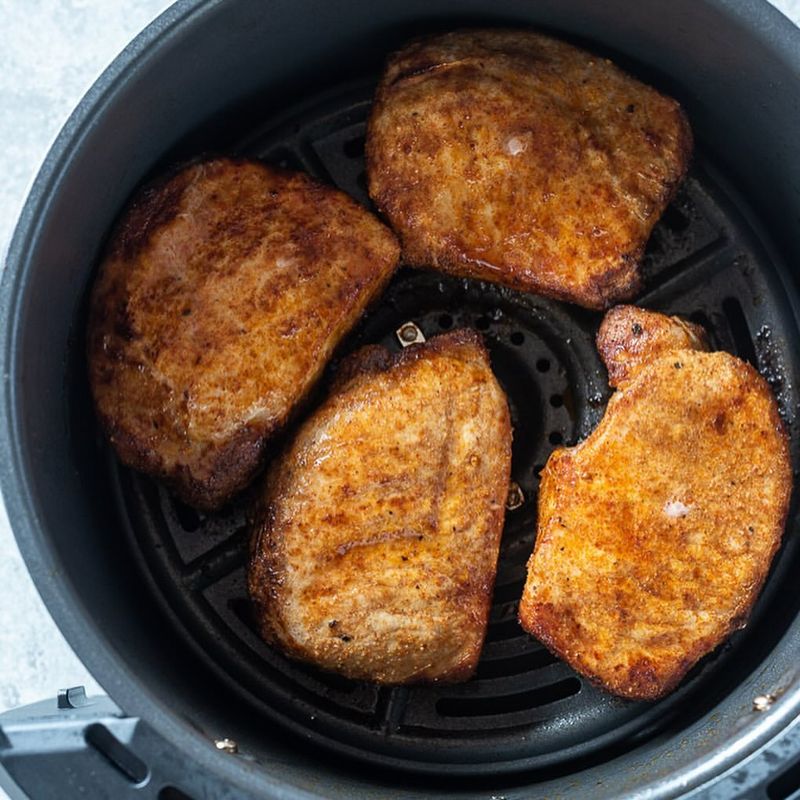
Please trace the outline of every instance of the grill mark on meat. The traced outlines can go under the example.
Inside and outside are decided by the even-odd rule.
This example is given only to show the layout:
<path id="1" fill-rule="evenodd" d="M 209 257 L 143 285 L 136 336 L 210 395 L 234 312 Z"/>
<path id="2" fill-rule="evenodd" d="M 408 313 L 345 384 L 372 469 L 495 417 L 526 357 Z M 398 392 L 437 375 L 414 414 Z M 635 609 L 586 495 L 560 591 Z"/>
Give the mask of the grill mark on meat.
<path id="1" fill-rule="evenodd" d="M 385 531 L 372 537 L 359 540 L 349 541 L 338 546 L 335 551 L 337 556 L 346 556 L 352 549 L 372 547 L 389 542 L 407 539 L 418 540 L 421 534 L 416 530 L 406 528 L 402 528 L 391 531 Z"/>

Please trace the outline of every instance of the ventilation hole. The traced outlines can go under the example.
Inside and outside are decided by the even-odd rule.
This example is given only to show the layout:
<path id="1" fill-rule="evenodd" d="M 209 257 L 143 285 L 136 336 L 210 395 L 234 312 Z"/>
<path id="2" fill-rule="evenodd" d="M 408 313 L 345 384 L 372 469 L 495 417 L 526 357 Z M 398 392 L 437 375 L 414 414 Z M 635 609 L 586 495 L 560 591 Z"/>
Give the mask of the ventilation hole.
<path id="1" fill-rule="evenodd" d="M 494 592 L 493 599 L 493 604 L 498 605 L 512 601 L 518 600 L 522 594 L 525 579 L 519 581 L 515 581 L 501 586 L 497 586 Z"/>
<path id="2" fill-rule="evenodd" d="M 689 315 L 689 319 L 693 322 L 700 325 L 705 328 L 707 332 L 711 333 L 711 323 L 709 318 L 704 312 L 700 311 L 696 311 Z"/>
<path id="3" fill-rule="evenodd" d="M 451 315 L 445 313 L 440 316 L 438 320 L 439 327 L 443 329 L 450 329 L 453 325 L 453 319 Z"/>
<path id="4" fill-rule="evenodd" d="M 755 350 L 745 315 L 738 299 L 730 297 L 723 300 L 722 307 L 728 320 L 738 356 L 755 366 L 757 363 Z"/>
<path id="5" fill-rule="evenodd" d="M 268 154 L 267 160 L 284 169 L 297 170 L 302 170 L 302 164 L 296 155 L 291 151 L 284 149 L 279 149 Z"/>
<path id="6" fill-rule="evenodd" d="M 359 686 L 358 682 L 347 678 L 343 676 L 336 675 L 331 673 L 320 673 L 318 677 L 320 681 L 324 683 L 329 689 L 340 693 L 347 694 L 354 692 Z"/>
<path id="7" fill-rule="evenodd" d="M 661 223 L 671 231 L 679 234 L 685 231 L 689 226 L 691 221 L 689 217 L 685 215 L 682 211 L 673 205 L 669 205 L 661 217 Z"/>
<path id="8" fill-rule="evenodd" d="M 361 171 L 357 177 L 357 183 L 360 188 L 366 192 L 368 192 L 368 185 L 367 176 L 365 171 Z"/>
<path id="9" fill-rule="evenodd" d="M 559 659 L 544 648 L 531 652 L 521 654 L 507 658 L 490 660 L 480 662 L 477 669 L 477 678 L 496 678 L 520 674 L 533 671 L 552 664 Z"/>
<path id="10" fill-rule="evenodd" d="M 561 394 L 555 394 L 550 397 L 550 405 L 555 408 L 561 408 L 564 404 L 564 400 Z"/>
<path id="11" fill-rule="evenodd" d="M 548 439 L 551 445 L 560 445 L 563 441 L 563 435 L 558 431 L 554 431 L 549 434 Z"/>
<path id="12" fill-rule="evenodd" d="M 518 621 L 516 615 L 510 619 L 490 625 L 486 638 L 486 642 L 505 640 L 521 636 L 525 633 Z"/>
<path id="13" fill-rule="evenodd" d="M 254 614 L 252 605 L 249 599 L 244 597 L 236 597 L 228 600 L 228 607 L 239 620 L 249 629 L 254 632 L 258 633 L 258 628 Z"/>
<path id="14" fill-rule="evenodd" d="M 162 788 L 158 795 L 158 800 L 194 800 L 191 796 L 180 790 L 175 787 L 169 786 Z"/>
<path id="15" fill-rule="evenodd" d="M 703 328 L 708 336 L 712 346 L 712 349 L 717 349 L 714 345 L 715 333 L 710 319 L 703 311 L 696 311 L 689 315 L 689 319 Z"/>
<path id="16" fill-rule="evenodd" d="M 480 330 L 487 330 L 490 326 L 490 319 L 485 315 L 477 318 L 475 322 L 476 327 Z"/>
<path id="17" fill-rule="evenodd" d="M 574 395 L 571 387 L 567 386 L 562 395 L 563 401 L 563 405 L 570 418 L 573 422 L 577 421 L 578 416 L 578 412 L 576 407 Z"/>
<path id="18" fill-rule="evenodd" d="M 172 504 L 179 523 L 184 530 L 188 532 L 194 532 L 201 526 L 202 518 L 196 510 L 178 500 L 177 498 L 172 498 Z"/>
<path id="19" fill-rule="evenodd" d="M 551 365 L 549 360 L 545 358 L 541 358 L 536 363 L 536 368 L 538 371 L 543 373 L 549 371 Z"/>
<path id="20" fill-rule="evenodd" d="M 114 736 L 109 729 L 99 723 L 93 723 L 87 727 L 84 733 L 85 741 L 91 746 L 132 783 L 139 784 L 145 781 L 149 775 L 149 769 L 140 759 Z"/>
<path id="21" fill-rule="evenodd" d="M 767 791 L 767 797 L 771 800 L 786 800 L 800 789 L 800 760 L 785 771 L 780 774 L 768 784 Z"/>
<path id="22" fill-rule="evenodd" d="M 363 156 L 365 147 L 365 136 L 360 136 L 355 138 L 345 141 L 342 147 L 343 152 L 345 156 L 352 159 L 356 159 Z"/>
<path id="23" fill-rule="evenodd" d="M 654 259 L 655 259 L 664 252 L 664 243 L 662 239 L 663 233 L 662 235 L 657 227 L 652 233 L 647 243 L 646 247 L 645 256 L 649 256 Z"/>
<path id="24" fill-rule="evenodd" d="M 443 716 L 456 717 L 467 717 L 506 714 L 535 708 L 559 701 L 578 693 L 582 686 L 577 678 L 571 677 L 558 682 L 517 694 L 486 697 L 464 697 L 442 698 L 436 704 L 437 712 Z"/>
<path id="25" fill-rule="evenodd" d="M 520 332 L 516 331 L 511 334 L 510 339 L 511 343 L 517 346 L 523 345 L 524 339 L 524 335 Z"/>
<path id="26" fill-rule="evenodd" d="M 304 674 L 321 684 L 325 686 L 328 691 L 343 694 L 351 694 L 357 690 L 361 684 L 358 682 L 336 674 L 323 671 L 312 665 L 305 665 L 296 663 L 292 665 L 298 673 Z"/>

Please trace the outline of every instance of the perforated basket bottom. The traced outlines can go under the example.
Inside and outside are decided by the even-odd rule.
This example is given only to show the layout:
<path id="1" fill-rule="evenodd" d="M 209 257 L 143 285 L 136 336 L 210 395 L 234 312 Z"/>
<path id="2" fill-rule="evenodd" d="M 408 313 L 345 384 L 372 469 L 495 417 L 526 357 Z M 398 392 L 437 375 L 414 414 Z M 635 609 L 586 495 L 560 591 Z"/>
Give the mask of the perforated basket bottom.
<path id="1" fill-rule="evenodd" d="M 593 344 L 599 314 L 485 284 L 401 269 L 381 301 L 345 343 L 342 353 L 375 341 L 397 350 L 396 328 L 412 319 L 428 337 L 458 326 L 474 327 L 485 335 L 495 371 L 509 398 L 514 429 L 513 477 L 525 494 L 525 504 L 507 515 L 489 631 L 475 679 L 461 685 L 384 688 L 353 682 L 290 661 L 260 641 L 253 628 L 245 587 L 246 531 L 243 503 L 205 517 L 175 502 L 161 487 L 113 464 L 123 515 L 162 598 L 202 654 L 224 679 L 236 683 L 254 713 L 276 720 L 323 745 L 378 763 L 425 773 L 486 775 L 524 769 L 557 768 L 618 752 L 699 713 L 736 683 L 743 670 L 754 665 L 771 643 L 763 635 L 741 634 L 700 664 L 674 695 L 656 704 L 624 702 L 594 688 L 520 629 L 515 614 L 534 540 L 538 473 L 553 448 L 585 437 L 601 419 L 609 388 Z M 644 260 L 646 289 L 639 303 L 704 323 L 716 348 L 729 350 L 757 365 L 768 377 L 793 430 L 796 399 L 788 344 L 798 336 L 773 263 L 729 192 L 700 154 L 684 187 L 655 229 Z M 322 96 L 254 132 L 239 146 L 242 153 L 306 171 L 340 187 L 368 206 L 363 157 L 365 123 L 374 84 L 364 83 Z M 779 566 L 753 619 L 752 630 L 771 604 L 770 586 L 781 579 Z"/>

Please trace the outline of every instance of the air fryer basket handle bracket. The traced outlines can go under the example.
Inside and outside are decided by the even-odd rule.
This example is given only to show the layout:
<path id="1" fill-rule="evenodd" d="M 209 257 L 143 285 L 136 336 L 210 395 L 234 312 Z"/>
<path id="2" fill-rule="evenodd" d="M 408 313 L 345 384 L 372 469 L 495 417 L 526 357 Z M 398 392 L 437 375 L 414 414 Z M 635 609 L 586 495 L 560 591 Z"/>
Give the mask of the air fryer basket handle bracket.
<path id="1" fill-rule="evenodd" d="M 126 716 L 107 696 L 87 698 L 81 687 L 60 692 L 57 701 L 48 700 L 0 714 L 0 785 L 14 798 L 52 798 L 54 787 L 58 787 L 58 797 L 64 799 L 90 797 L 99 800 L 120 800 L 125 797 L 160 800 L 249 800 L 238 787 L 226 786 L 218 777 L 198 763 L 187 764 L 184 758 L 176 755 L 169 744 L 141 719 Z M 733 797 L 754 800 L 773 800 L 791 797 L 800 786 L 800 721 L 799 717 L 778 737 L 731 771 L 683 796 L 685 800 L 728 800 Z M 234 742 L 221 739 L 216 747 L 235 753 Z"/>
<path id="2" fill-rule="evenodd" d="M 106 696 L 87 698 L 81 687 L 60 692 L 57 701 L 47 700 L 0 714 L 0 785 L 14 798 L 92 798 L 98 800 L 121 800 L 128 797 L 151 800 L 247 800 L 241 789 L 224 785 L 218 777 L 200 763 L 190 763 L 141 719 L 127 716 Z M 231 749 L 230 740 L 223 740 L 218 749 Z"/>

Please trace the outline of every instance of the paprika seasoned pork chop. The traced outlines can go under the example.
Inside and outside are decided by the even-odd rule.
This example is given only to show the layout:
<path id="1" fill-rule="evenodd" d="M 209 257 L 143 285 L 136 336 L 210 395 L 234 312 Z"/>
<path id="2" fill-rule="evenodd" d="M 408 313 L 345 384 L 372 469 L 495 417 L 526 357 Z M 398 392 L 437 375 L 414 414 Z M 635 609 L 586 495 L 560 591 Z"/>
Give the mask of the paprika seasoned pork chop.
<path id="1" fill-rule="evenodd" d="M 92 292 L 88 338 L 89 378 L 97 412 L 122 462 L 162 479 L 186 502 L 203 510 L 218 507 L 249 482 L 259 468 L 268 443 L 312 387 L 337 344 L 390 278 L 398 262 L 398 246 L 392 232 L 347 196 L 304 175 L 275 170 L 259 162 L 221 158 L 191 165 L 137 195 L 114 233 Z"/>
<path id="2" fill-rule="evenodd" d="M 577 670 L 616 695 L 652 700 L 672 690 L 692 666 L 747 620 L 781 540 L 790 497 L 792 476 L 787 436 L 768 384 L 751 366 L 726 352 L 706 352 L 701 329 L 677 319 L 629 307 L 618 307 L 609 312 L 598 334 L 598 348 L 617 389 L 598 428 L 578 446 L 556 450 L 545 465 L 540 486 L 538 532 L 519 612 L 521 624 Z"/>
<path id="3" fill-rule="evenodd" d="M 464 30 L 415 41 L 391 56 L 377 91 L 369 125 L 366 150 L 370 196 L 400 236 L 405 263 L 490 281 L 599 309 L 633 297 L 640 289 L 639 262 L 651 231 L 685 174 L 692 147 L 691 129 L 678 103 L 622 72 L 607 60 L 550 37 L 526 30 Z"/>
<path id="4" fill-rule="evenodd" d="M 475 670 L 486 631 L 509 484 L 512 435 L 506 398 L 491 370 L 486 350 L 476 332 L 460 330 L 392 355 L 382 347 L 367 347 L 350 358 L 326 402 L 303 424 L 289 448 L 269 468 L 253 532 L 249 587 L 262 637 L 294 657 L 353 678 L 385 683 L 466 680 Z"/>

